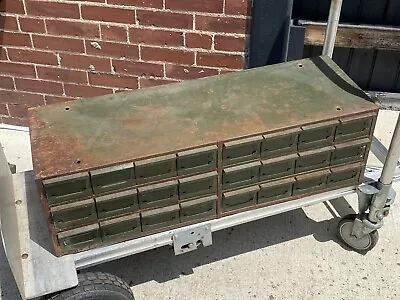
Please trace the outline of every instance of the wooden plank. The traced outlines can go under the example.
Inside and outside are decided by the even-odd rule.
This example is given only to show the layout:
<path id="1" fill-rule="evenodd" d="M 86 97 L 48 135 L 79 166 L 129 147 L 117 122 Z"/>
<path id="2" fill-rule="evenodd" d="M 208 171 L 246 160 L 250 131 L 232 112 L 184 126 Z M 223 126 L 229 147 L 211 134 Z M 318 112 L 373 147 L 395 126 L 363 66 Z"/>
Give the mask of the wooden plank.
<path id="1" fill-rule="evenodd" d="M 400 50 L 400 28 L 396 27 L 390 27 L 359 25 L 340 25 L 338 29 L 335 47 L 353 48 L 376 49 L 395 50 Z M 326 27 L 326 23 L 308 22 L 303 24 L 305 27 L 305 45 L 323 45 L 324 41 Z"/>

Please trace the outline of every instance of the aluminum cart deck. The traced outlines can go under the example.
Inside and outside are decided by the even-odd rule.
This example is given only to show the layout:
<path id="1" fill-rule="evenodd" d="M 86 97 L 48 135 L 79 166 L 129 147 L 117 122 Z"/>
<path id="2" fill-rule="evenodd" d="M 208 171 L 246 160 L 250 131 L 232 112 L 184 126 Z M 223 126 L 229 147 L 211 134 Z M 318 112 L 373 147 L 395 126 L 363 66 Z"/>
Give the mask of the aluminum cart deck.
<path id="1" fill-rule="evenodd" d="M 64 256 L 58 258 L 52 254 L 50 237 L 38 196 L 32 172 L 19 173 L 12 175 L 4 154 L 0 149 L 0 211 L 1 229 L 5 251 L 20 292 L 23 299 L 30 299 L 54 294 L 78 285 L 78 270 L 166 245 L 173 245 L 176 255 L 196 249 L 198 245 L 208 246 L 212 244 L 212 232 L 259 219 L 355 193 L 359 194 L 359 215 L 344 218 L 339 224 L 339 235 L 346 244 L 358 250 L 370 250 L 376 243 L 378 238 L 377 231 L 383 224 L 383 217 L 387 215 L 394 198 L 391 182 L 400 180 L 400 169 L 397 160 L 400 155 L 400 118 L 388 151 L 375 139 L 372 146 L 372 151 L 381 162 L 385 163 L 384 168 L 366 168 L 364 183 L 359 188 L 344 188 L 292 201 L 220 218 L 202 223 L 172 230 L 113 245 Z M 324 52 L 331 56 L 340 12 L 341 0 L 333 0 Z M 93 277 L 84 279 L 109 287 L 113 285 L 121 290 L 120 298 L 113 297 L 109 294 L 101 299 L 132 299 L 130 292 L 123 293 L 124 283 L 113 277 Z M 56 295 L 54 299 L 76 299 L 73 288 L 61 297 Z"/>

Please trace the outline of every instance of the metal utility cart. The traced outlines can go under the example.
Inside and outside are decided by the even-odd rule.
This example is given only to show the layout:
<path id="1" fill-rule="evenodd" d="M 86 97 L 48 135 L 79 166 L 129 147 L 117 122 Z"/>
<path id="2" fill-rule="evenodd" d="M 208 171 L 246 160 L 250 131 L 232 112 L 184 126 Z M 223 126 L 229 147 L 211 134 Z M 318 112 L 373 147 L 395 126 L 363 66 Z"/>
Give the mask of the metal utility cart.
<path id="1" fill-rule="evenodd" d="M 76 272 L 92 266 L 167 245 L 173 246 L 176 255 L 195 250 L 199 245 L 208 246 L 212 244 L 212 233 L 226 228 L 344 196 L 357 193 L 359 201 L 359 214 L 346 216 L 338 223 L 338 234 L 345 243 L 357 251 L 364 252 L 373 248 L 378 240 L 378 229 L 382 227 L 384 217 L 388 215 L 390 207 L 396 195 L 391 187 L 393 181 L 400 179 L 400 169 L 397 162 L 400 155 L 400 119 L 399 119 L 388 151 L 374 138 L 371 150 L 384 165 L 383 169 L 367 167 L 364 176 L 364 182 L 358 188 L 346 187 L 291 201 L 230 215 L 196 224 L 166 231 L 115 244 L 57 257 L 53 254 L 51 237 L 48 233 L 48 225 L 42 208 L 32 172 L 17 173 L 12 175 L 4 154 L 0 149 L 0 215 L 3 244 L 13 274 L 23 299 L 31 299 L 44 296 L 53 299 L 134 299 L 129 286 L 120 279 L 110 274 Z M 342 1 L 333 0 L 330 13 L 324 49 L 324 55 L 332 56 Z"/>

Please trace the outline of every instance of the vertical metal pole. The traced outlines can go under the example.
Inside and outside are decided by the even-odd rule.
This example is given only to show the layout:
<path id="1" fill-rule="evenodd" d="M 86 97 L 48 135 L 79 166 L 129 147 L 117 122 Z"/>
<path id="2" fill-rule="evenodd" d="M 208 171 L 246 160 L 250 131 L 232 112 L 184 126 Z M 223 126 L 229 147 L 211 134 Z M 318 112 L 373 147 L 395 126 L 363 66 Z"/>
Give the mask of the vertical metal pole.
<path id="1" fill-rule="evenodd" d="M 382 220 L 383 216 L 380 210 L 385 207 L 389 192 L 391 188 L 394 174 L 400 154 L 400 117 L 399 115 L 397 122 L 385 162 L 382 171 L 381 176 L 378 183 L 378 187 L 380 191 L 375 197 L 372 202 L 369 213 L 368 218 L 371 222 L 378 222 Z"/>
<path id="2" fill-rule="evenodd" d="M 325 37 L 322 55 L 328 56 L 332 58 L 336 37 L 341 12 L 342 4 L 343 0 L 331 0 L 331 4 L 330 8 L 329 17 L 327 24 L 326 32 Z"/>

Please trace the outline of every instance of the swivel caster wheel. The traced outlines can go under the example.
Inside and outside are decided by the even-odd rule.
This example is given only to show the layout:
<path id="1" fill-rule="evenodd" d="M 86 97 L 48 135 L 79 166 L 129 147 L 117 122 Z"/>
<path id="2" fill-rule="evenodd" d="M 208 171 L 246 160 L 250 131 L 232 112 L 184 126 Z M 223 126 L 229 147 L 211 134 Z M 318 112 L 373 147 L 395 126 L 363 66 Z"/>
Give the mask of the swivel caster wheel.
<path id="1" fill-rule="evenodd" d="M 128 284 L 118 277 L 110 274 L 98 272 L 95 273 L 89 272 L 87 273 L 78 274 L 79 283 L 77 287 L 67 290 L 52 296 L 47 300 L 135 300 Z"/>
<path id="2" fill-rule="evenodd" d="M 350 214 L 342 218 L 337 227 L 337 232 L 339 237 L 346 245 L 360 253 L 365 253 L 373 249 L 376 245 L 379 239 L 379 235 L 377 230 L 373 231 L 370 233 L 360 238 L 358 238 L 352 234 L 353 225 L 355 218 L 358 216 L 354 214 Z"/>

